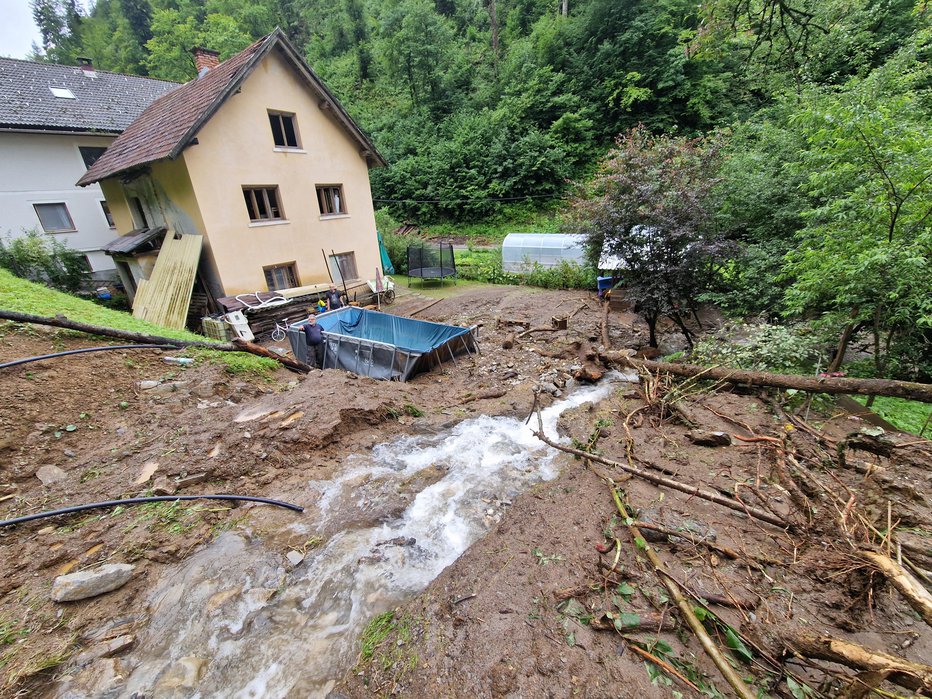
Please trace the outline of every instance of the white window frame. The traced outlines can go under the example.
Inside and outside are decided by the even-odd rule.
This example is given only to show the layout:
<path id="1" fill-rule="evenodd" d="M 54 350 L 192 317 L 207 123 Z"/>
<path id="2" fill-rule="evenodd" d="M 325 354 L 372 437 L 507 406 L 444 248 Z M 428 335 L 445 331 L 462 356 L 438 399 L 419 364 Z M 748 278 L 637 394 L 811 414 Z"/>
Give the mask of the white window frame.
<path id="1" fill-rule="evenodd" d="M 75 226 L 74 221 L 66 202 L 58 201 L 52 201 L 50 202 L 33 202 L 33 207 L 37 217 L 40 226 L 44 232 L 54 234 L 75 232 L 78 230 Z M 40 206 L 61 206 L 71 225 L 71 228 L 55 229 L 47 229 L 43 223 L 38 211 Z"/>

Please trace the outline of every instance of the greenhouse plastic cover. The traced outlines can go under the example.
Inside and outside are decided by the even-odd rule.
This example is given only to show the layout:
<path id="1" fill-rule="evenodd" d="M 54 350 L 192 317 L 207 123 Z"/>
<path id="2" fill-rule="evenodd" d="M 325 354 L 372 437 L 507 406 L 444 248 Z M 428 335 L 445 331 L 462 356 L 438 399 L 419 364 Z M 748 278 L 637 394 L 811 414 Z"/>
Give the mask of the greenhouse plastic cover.
<path id="1" fill-rule="evenodd" d="M 577 234 L 511 233 L 505 237 L 502 247 L 503 269 L 508 272 L 527 272 L 536 263 L 545 268 L 555 267 L 563 261 L 572 262 L 581 265 L 585 264 L 584 244 L 585 236 Z"/>
<path id="2" fill-rule="evenodd" d="M 468 328 L 453 326 L 396 316 L 366 309 L 349 307 L 334 313 L 322 314 L 317 320 L 324 332 L 354 337 L 395 346 L 401 349 L 422 353 L 427 353 L 441 346 L 451 339 L 470 332 Z"/>

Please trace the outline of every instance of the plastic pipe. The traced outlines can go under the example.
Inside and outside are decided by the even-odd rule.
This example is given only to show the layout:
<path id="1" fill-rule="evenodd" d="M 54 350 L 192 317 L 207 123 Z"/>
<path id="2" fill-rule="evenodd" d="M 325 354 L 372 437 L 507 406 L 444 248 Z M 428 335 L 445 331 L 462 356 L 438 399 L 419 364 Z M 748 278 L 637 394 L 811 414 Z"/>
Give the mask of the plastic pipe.
<path id="1" fill-rule="evenodd" d="M 20 359 L 5 363 L 0 364 L 0 369 L 7 368 L 27 363 L 53 358 L 75 354 L 112 350 L 139 349 L 160 349 L 179 350 L 179 347 L 172 345 L 140 344 L 131 345 L 109 346 L 77 349 L 56 353 L 26 358 Z"/>
<path id="2" fill-rule="evenodd" d="M 138 504 L 151 502 L 193 500 L 202 499 L 244 501 L 257 502 L 285 508 L 301 513 L 305 508 L 290 503 L 258 497 L 248 496 L 215 494 L 207 495 L 153 496 L 113 500 L 69 507 L 0 521 L 0 527 L 10 526 L 49 517 L 79 512 L 92 509 L 113 507 L 131 504 Z"/>

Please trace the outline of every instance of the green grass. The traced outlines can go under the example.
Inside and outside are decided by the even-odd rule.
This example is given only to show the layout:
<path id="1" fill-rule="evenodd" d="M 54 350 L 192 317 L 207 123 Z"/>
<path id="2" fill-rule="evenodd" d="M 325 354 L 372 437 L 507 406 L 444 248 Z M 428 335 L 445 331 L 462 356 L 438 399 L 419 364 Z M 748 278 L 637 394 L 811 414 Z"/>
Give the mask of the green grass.
<path id="1" fill-rule="evenodd" d="M 195 342 L 209 342 L 209 339 L 189 331 L 169 328 L 138 319 L 128 313 L 107 308 L 86 300 L 17 277 L 0 267 L 0 308 L 27 314 L 50 317 L 60 314 L 71 320 L 115 329 Z M 200 355 L 202 359 L 224 365 L 232 373 L 266 376 L 279 365 L 273 360 L 243 353 L 208 350 Z"/>
<path id="2" fill-rule="evenodd" d="M 932 435 L 932 405 L 904 399 L 887 397 L 877 397 L 870 409 L 901 430 L 917 435 L 928 437 Z M 858 396 L 851 396 L 862 405 L 866 403 L 866 397 Z M 925 432 L 921 435 L 922 428 L 925 427 Z"/>
<path id="3" fill-rule="evenodd" d="M 476 281 L 459 279 L 454 284 L 452 280 L 447 279 L 441 285 L 440 281 L 428 281 L 424 283 L 419 279 L 411 279 L 405 275 L 392 274 L 392 278 L 395 282 L 396 295 L 400 298 L 409 291 L 409 281 L 411 292 L 416 292 L 434 298 L 448 298 L 456 296 L 468 290 L 494 286 L 494 285 Z"/>
<path id="4" fill-rule="evenodd" d="M 368 624 L 361 637 L 361 659 L 368 660 L 372 658 L 376 650 L 387 638 L 394 630 L 396 626 L 393 611 L 389 611 L 377 616 Z"/>

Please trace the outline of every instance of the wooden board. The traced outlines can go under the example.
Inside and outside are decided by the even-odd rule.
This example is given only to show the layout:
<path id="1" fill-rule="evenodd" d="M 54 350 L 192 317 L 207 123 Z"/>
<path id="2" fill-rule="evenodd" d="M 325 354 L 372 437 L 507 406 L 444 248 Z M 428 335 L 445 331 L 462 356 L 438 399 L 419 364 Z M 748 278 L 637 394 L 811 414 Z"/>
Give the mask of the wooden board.
<path id="1" fill-rule="evenodd" d="M 150 278 L 140 282 L 135 296 L 132 316 L 171 328 L 184 329 L 203 241 L 202 235 L 182 235 L 176 240 L 169 231 L 163 243 Z"/>

